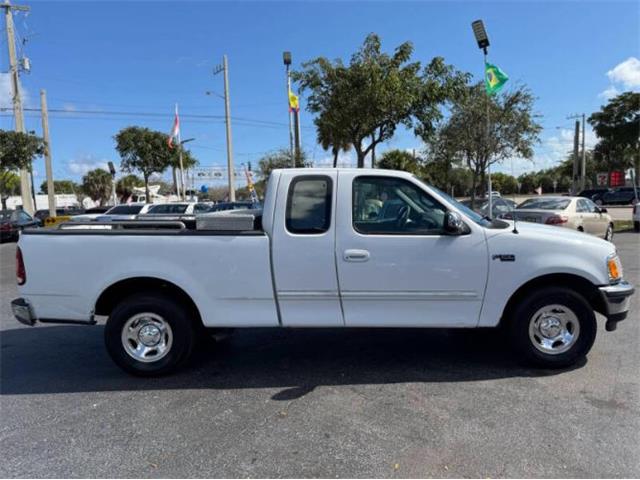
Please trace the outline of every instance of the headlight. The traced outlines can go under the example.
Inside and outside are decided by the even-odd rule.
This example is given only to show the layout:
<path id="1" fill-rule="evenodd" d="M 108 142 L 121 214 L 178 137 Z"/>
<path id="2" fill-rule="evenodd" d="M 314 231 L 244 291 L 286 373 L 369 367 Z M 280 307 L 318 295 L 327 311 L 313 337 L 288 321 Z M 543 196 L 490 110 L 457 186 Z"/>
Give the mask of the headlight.
<path id="1" fill-rule="evenodd" d="M 622 265 L 618 256 L 616 252 L 608 257 L 607 262 L 607 266 L 610 284 L 619 281 L 623 276 L 623 272 Z"/>

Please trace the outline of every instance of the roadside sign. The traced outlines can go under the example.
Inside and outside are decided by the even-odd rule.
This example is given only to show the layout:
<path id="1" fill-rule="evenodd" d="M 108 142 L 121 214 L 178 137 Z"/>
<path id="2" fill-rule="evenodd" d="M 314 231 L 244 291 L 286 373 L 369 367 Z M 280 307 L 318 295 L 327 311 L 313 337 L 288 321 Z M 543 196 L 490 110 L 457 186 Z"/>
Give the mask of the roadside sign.
<path id="1" fill-rule="evenodd" d="M 608 176 L 606 172 L 602 172 L 604 173 L 597 173 L 597 185 L 600 186 L 606 186 L 607 184 L 607 176 Z"/>
<path id="2" fill-rule="evenodd" d="M 68 222 L 71 218 L 71 216 L 65 215 L 61 216 L 51 217 L 47 217 L 44 221 L 44 227 L 46 228 L 53 227 L 61 223 Z"/>

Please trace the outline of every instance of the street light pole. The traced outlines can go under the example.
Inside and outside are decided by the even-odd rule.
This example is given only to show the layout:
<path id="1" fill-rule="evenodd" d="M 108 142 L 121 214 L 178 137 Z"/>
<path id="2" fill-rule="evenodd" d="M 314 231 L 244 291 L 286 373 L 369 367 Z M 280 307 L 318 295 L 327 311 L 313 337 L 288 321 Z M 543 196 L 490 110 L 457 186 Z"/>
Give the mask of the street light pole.
<path id="1" fill-rule="evenodd" d="M 289 128 L 290 156 L 291 156 L 294 169 L 296 165 L 294 150 L 294 130 L 292 118 L 292 113 L 290 106 L 290 101 L 289 94 L 291 90 L 290 67 L 292 60 L 291 52 L 285 51 L 283 54 L 283 61 L 285 66 L 286 72 L 286 85 L 287 91 L 286 93 L 288 114 Z"/>
<path id="2" fill-rule="evenodd" d="M 472 23 L 472 28 L 479 48 L 483 50 L 483 81 L 486 81 L 486 70 L 488 50 L 490 43 L 482 20 L 477 20 Z M 490 156 L 487 152 L 487 165 L 488 181 L 487 185 L 488 191 L 488 208 L 489 216 L 492 216 L 492 184 L 491 179 Z M 488 150 L 490 124 L 489 111 L 489 92 L 486 90 L 486 114 L 485 137 L 485 148 Z"/>

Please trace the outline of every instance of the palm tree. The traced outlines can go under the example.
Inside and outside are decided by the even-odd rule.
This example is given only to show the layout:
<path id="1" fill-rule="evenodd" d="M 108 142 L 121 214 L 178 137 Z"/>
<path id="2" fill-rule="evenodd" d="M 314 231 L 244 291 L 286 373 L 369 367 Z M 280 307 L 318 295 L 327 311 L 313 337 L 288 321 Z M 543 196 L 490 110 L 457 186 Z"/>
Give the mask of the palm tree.
<path id="1" fill-rule="evenodd" d="M 333 167 L 336 168 L 339 154 L 340 151 L 348 151 L 351 147 L 350 141 L 342 134 L 340 130 L 334 127 L 327 122 L 324 122 L 319 118 L 315 121 L 317 129 L 317 140 L 324 150 L 328 150 L 331 149 L 333 157 Z"/>
<path id="2" fill-rule="evenodd" d="M 116 184 L 116 192 L 121 200 L 125 200 L 133 194 L 135 187 L 144 187 L 144 181 L 140 178 L 134 174 L 129 174 L 119 179 Z"/>
<path id="3" fill-rule="evenodd" d="M 98 201 L 101 206 L 104 202 L 109 199 L 112 193 L 112 179 L 110 173 L 105 170 L 99 168 L 89 171 L 82 179 L 82 188 L 85 194 L 90 197 L 94 201 Z"/>

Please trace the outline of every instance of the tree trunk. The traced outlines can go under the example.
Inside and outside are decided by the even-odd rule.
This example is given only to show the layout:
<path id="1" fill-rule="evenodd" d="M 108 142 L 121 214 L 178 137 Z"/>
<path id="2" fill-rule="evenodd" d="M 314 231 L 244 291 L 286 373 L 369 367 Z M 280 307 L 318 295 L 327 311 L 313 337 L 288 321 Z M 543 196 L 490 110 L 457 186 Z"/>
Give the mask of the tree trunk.
<path id="1" fill-rule="evenodd" d="M 148 182 L 148 175 L 146 174 L 143 175 L 144 179 L 145 188 L 146 202 L 144 203 L 152 203 L 151 200 L 150 192 Z"/>
<path id="2" fill-rule="evenodd" d="M 338 160 L 339 150 L 338 148 L 334 146 L 332 150 L 333 156 L 333 168 L 337 168 L 337 164 Z"/>
<path id="3" fill-rule="evenodd" d="M 176 167 L 172 167 L 172 172 L 173 186 L 173 190 L 176 194 L 176 196 L 178 192 L 177 187 L 177 182 Z"/>
<path id="4" fill-rule="evenodd" d="M 364 152 L 362 151 L 360 147 L 354 144 L 354 147 L 356 151 L 357 157 L 357 168 L 364 168 L 365 156 Z"/>
<path id="5" fill-rule="evenodd" d="M 376 146 L 374 142 L 375 142 L 375 137 L 373 134 L 371 137 L 372 141 L 371 158 L 371 168 L 375 168 L 376 163 L 375 160 L 375 148 Z"/>
<path id="6" fill-rule="evenodd" d="M 9 197 L 2 196 L 1 201 L 3 211 L 7 209 L 7 198 Z"/>

